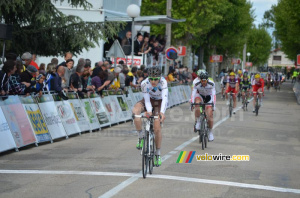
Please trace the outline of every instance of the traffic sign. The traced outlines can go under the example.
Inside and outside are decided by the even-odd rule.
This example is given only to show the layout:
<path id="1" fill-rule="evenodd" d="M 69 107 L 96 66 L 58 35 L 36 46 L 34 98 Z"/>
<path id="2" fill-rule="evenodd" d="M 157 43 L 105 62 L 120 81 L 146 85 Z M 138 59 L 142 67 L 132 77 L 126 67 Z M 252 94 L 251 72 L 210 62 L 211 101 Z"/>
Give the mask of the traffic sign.
<path id="1" fill-rule="evenodd" d="M 175 60 L 171 58 L 171 54 L 174 53 L 178 54 L 176 53 L 178 53 L 177 49 L 173 47 L 170 47 L 166 49 L 166 58 L 170 60 Z"/>
<path id="2" fill-rule="evenodd" d="M 232 58 L 231 63 L 234 64 L 240 64 L 241 63 L 241 59 Z"/>
<path id="3" fill-rule="evenodd" d="M 186 56 L 186 46 L 179 46 L 178 49 L 178 56 Z"/>
<path id="4" fill-rule="evenodd" d="M 297 65 L 300 65 L 300 54 L 298 54 L 297 57 Z"/>
<path id="5" fill-rule="evenodd" d="M 210 57 L 210 62 L 222 62 L 223 60 L 223 56 L 221 55 L 213 55 L 211 56 Z"/>

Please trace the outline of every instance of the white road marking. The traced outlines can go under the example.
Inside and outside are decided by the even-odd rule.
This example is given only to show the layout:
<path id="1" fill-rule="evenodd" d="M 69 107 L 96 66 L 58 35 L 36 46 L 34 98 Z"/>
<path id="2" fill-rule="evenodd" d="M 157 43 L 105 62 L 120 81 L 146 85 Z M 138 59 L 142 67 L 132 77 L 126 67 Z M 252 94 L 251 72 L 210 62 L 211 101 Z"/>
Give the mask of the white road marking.
<path id="1" fill-rule="evenodd" d="M 62 171 L 40 170 L 0 170 L 0 174 L 36 174 L 59 175 L 82 175 L 101 176 L 105 176 L 130 177 L 129 179 L 123 182 L 111 190 L 101 196 L 102 197 L 109 197 L 113 196 L 120 191 L 130 184 L 134 182 L 138 179 L 142 177 L 141 172 L 136 174 L 137 173 L 130 173 L 108 172 L 103 172 L 81 171 Z M 240 183 L 227 181 L 213 180 L 194 178 L 176 176 L 164 175 L 148 175 L 147 178 L 163 179 L 190 182 L 220 185 L 230 186 L 244 188 L 249 188 L 263 190 L 274 191 L 278 192 L 291 193 L 300 194 L 300 189 L 285 188 L 270 186 L 260 185 L 254 184 Z"/>
<path id="2" fill-rule="evenodd" d="M 117 186 L 106 192 L 106 193 L 98 198 L 111 197 L 115 195 L 122 190 L 137 180 L 138 180 L 138 177 L 134 176 L 132 176 L 132 177 L 126 180 Z M 181 150 L 185 147 L 199 138 L 199 136 L 196 136 L 180 145 L 181 146 L 176 147 L 173 151 L 177 151 Z M 215 128 L 221 124 L 222 123 L 226 121 L 229 117 L 230 116 L 226 116 L 226 117 L 216 123 L 213 128 Z M 168 154 L 162 157 L 162 162 L 163 162 L 175 154 L 169 153 Z M 237 111 L 241 109 L 241 107 L 240 106 L 237 110 Z"/>

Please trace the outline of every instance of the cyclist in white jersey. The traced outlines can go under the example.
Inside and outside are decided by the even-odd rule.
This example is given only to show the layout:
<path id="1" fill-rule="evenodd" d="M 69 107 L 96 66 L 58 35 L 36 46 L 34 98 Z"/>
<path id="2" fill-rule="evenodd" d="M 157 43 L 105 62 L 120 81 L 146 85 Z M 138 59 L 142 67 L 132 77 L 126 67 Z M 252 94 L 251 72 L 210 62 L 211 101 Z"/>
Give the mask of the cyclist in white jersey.
<path id="1" fill-rule="evenodd" d="M 168 100 L 168 91 L 167 82 L 165 78 L 161 77 L 161 69 L 158 67 L 152 67 L 148 69 L 148 78 L 142 82 L 141 87 L 144 97 L 142 100 L 136 103 L 133 109 L 133 113 L 136 115 L 140 115 L 142 112 L 146 112 L 145 115 L 147 116 L 151 116 L 153 111 L 154 116 L 160 116 L 160 119 L 155 119 L 154 124 L 155 142 L 156 148 L 156 152 L 154 160 L 154 165 L 159 166 L 161 165 L 161 160 L 160 153 L 162 138 L 161 131 L 161 127 L 160 123 L 165 120 L 165 112 L 167 108 Z M 137 149 L 141 149 L 143 145 L 143 140 L 144 134 L 142 130 L 142 123 L 141 118 L 135 118 L 134 121 L 137 130 L 139 134 L 139 138 L 138 142 L 136 146 Z"/>
<path id="2" fill-rule="evenodd" d="M 213 103 L 214 107 L 212 109 L 212 105 L 208 105 L 205 107 L 205 111 L 208 119 L 208 126 L 209 129 L 208 134 L 209 138 L 208 136 L 209 141 L 213 141 L 214 140 L 213 131 L 212 132 L 213 126 L 213 111 L 215 107 L 216 101 L 216 97 L 215 84 L 212 80 L 208 78 L 208 74 L 205 70 L 204 72 L 200 72 L 200 73 L 197 78 L 193 81 L 193 88 L 191 100 L 192 103 L 201 103 L 199 102 L 206 103 Z M 195 114 L 196 125 L 195 126 L 196 130 L 195 131 L 200 129 L 201 124 L 200 121 L 200 111 L 199 106 L 194 106 L 196 107 Z"/>

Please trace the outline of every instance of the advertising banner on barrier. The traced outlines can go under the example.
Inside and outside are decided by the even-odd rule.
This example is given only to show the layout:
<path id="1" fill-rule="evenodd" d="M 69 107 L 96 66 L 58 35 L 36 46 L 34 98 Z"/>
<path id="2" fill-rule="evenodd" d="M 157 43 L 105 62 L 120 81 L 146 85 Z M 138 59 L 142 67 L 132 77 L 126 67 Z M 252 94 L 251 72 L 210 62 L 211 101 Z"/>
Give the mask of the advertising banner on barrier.
<path id="1" fill-rule="evenodd" d="M 128 97 L 129 99 L 130 97 L 129 101 L 131 98 L 132 103 L 132 107 L 134 107 L 134 106 L 137 102 L 133 94 L 132 88 L 131 87 L 127 87 L 128 95 L 127 93 Z"/>
<path id="2" fill-rule="evenodd" d="M 19 98 L 21 101 L 29 119 L 33 130 L 37 139 L 38 143 L 42 142 L 46 142 L 51 141 L 51 137 L 50 135 L 44 119 L 37 104 L 34 99 L 30 96 L 24 97 L 26 96 L 19 96 Z"/>
<path id="3" fill-rule="evenodd" d="M 168 87 L 168 108 L 172 107 L 174 102 L 173 101 L 172 91 L 171 87 Z"/>
<path id="4" fill-rule="evenodd" d="M 180 86 L 180 88 L 183 98 L 184 102 L 188 101 L 188 97 L 185 91 L 185 86 Z"/>
<path id="5" fill-rule="evenodd" d="M 171 86 L 172 92 L 172 96 L 174 101 L 174 105 L 176 105 L 180 103 L 179 97 L 178 96 L 176 92 L 176 88 L 174 85 L 172 88 Z"/>
<path id="6" fill-rule="evenodd" d="M 129 109 L 127 102 L 125 98 L 125 94 L 124 96 L 123 93 L 120 89 L 118 92 L 117 90 L 117 100 L 121 109 L 121 110 L 123 114 L 123 118 L 124 116 L 125 120 L 127 120 L 131 119 L 132 115 L 131 117 L 132 114 L 131 109 Z"/>
<path id="7" fill-rule="evenodd" d="M 115 114 L 115 115 L 117 122 L 118 123 L 126 120 L 126 119 L 123 114 L 122 111 L 122 110 L 117 99 L 116 91 L 112 90 L 109 90 L 108 92 L 110 99 L 112 108 Z"/>
<path id="8" fill-rule="evenodd" d="M 100 127 L 110 126 L 110 119 L 109 114 L 104 106 L 104 105 L 99 95 L 95 93 L 91 93 L 93 94 L 90 94 L 90 100 L 95 112 L 97 117 L 100 124 Z"/>
<path id="9" fill-rule="evenodd" d="M 1 107 L 0 110 L 0 152 L 3 152 L 12 149 L 17 148 L 17 147 L 14 140 L 11 132 L 9 128 L 9 126 L 5 117 L 3 113 Z M 0 101 L 1 104 L 3 102 L 1 101 Z"/>
<path id="10" fill-rule="evenodd" d="M 137 89 L 132 89 L 133 95 L 133 96 L 135 99 L 136 103 L 144 98 L 143 97 L 141 94 L 141 89 L 139 88 L 135 88 Z"/>
<path id="11" fill-rule="evenodd" d="M 92 107 L 92 104 L 90 103 L 90 99 L 89 99 L 87 94 L 84 94 L 84 99 L 82 99 L 80 100 L 82 105 L 83 106 L 89 121 L 90 126 L 92 130 L 100 129 L 100 125 L 98 121 L 97 117 Z"/>
<path id="12" fill-rule="evenodd" d="M 130 95 L 129 87 L 126 87 L 124 92 L 124 96 L 127 103 L 128 107 L 130 111 L 131 113 L 132 111 L 132 110 L 135 104 L 132 98 L 132 94 L 131 93 Z M 132 91 L 130 92 L 132 93 Z"/>
<path id="13" fill-rule="evenodd" d="M 18 148 L 21 147 L 31 144 L 36 143 L 36 139 L 27 116 L 23 107 L 20 100 L 19 100 L 18 96 L 10 96 L 5 100 L 4 100 L 3 104 L 1 107 L 3 112 L 5 116 L 11 132 L 12 132 L 13 137 Z"/>
<path id="14" fill-rule="evenodd" d="M 69 92 L 67 95 L 69 99 L 70 100 L 68 100 L 70 104 L 74 114 L 79 127 L 81 132 L 87 131 L 91 130 L 89 123 L 88 117 L 82 106 L 80 102 L 77 94 Z"/>
<path id="15" fill-rule="evenodd" d="M 53 139 L 61 138 L 62 137 L 66 137 L 67 135 L 63 126 L 62 123 L 61 119 L 58 114 L 52 95 L 44 95 L 41 97 L 37 97 L 35 98 L 38 103 L 38 105 L 43 116 L 45 120 L 48 130 L 49 131 L 52 138 Z"/>
<path id="16" fill-rule="evenodd" d="M 59 95 L 53 94 L 55 95 L 52 95 L 56 105 L 57 111 L 61 119 L 63 125 L 67 134 L 69 135 L 76 134 L 81 132 L 76 119 L 69 101 L 62 100 Z"/>

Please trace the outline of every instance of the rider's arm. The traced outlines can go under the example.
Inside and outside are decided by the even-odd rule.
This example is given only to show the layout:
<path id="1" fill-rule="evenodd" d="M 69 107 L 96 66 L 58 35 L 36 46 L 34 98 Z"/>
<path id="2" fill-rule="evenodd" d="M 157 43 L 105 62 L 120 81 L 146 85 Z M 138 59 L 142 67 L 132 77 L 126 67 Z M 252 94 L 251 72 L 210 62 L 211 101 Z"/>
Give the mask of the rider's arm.
<path id="1" fill-rule="evenodd" d="M 160 112 L 164 114 L 167 108 L 168 100 L 168 88 L 164 88 L 166 89 L 162 89 L 162 94 L 161 92 L 162 96 L 161 110 Z"/>
<path id="2" fill-rule="evenodd" d="M 145 93 L 143 94 L 144 96 L 145 104 L 147 112 L 152 112 L 152 106 L 150 101 L 150 97 L 149 93 Z"/>
<path id="3" fill-rule="evenodd" d="M 220 82 L 222 86 L 223 84 L 224 76 L 223 77 L 222 75 L 221 80 Z"/>

